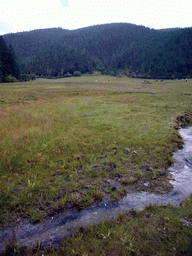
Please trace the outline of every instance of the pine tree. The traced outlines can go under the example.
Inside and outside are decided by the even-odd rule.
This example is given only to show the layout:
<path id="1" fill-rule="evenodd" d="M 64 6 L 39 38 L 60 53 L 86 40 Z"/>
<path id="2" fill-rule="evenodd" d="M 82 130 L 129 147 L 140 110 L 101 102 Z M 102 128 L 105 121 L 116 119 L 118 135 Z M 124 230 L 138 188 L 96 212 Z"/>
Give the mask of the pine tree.
<path id="1" fill-rule="evenodd" d="M 6 81 L 6 77 L 11 76 L 16 78 L 19 79 L 20 73 L 19 67 L 17 63 L 13 48 L 11 45 L 8 48 L 2 36 L 0 36 L 0 82 L 4 82 Z"/>

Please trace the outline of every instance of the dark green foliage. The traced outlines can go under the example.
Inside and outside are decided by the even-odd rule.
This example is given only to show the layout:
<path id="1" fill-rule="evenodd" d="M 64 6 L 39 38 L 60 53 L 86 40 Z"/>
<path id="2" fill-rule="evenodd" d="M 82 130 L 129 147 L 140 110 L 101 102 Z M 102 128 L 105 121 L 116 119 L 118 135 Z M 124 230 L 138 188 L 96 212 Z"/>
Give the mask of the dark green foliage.
<path id="1" fill-rule="evenodd" d="M 63 76 L 66 77 L 71 77 L 72 75 L 68 72 Z"/>
<path id="2" fill-rule="evenodd" d="M 150 51 L 148 51 L 143 55 L 141 59 L 143 70 L 146 73 L 148 73 L 154 77 L 171 79 L 169 78 L 181 78 L 185 77 L 189 75 L 192 76 L 192 60 L 191 56 L 192 52 L 192 28 L 184 29 L 175 30 L 165 33 L 165 32 L 158 34 L 162 36 L 153 44 L 151 44 Z"/>
<path id="3" fill-rule="evenodd" d="M 77 70 L 82 73 L 93 73 L 93 71 L 99 71 L 103 74 L 117 76 L 123 74 L 131 77 L 135 77 L 147 79 L 152 78 L 160 78 L 167 79 L 192 77 L 192 28 L 180 29 L 156 30 L 131 24 L 123 23 L 114 23 L 116 24 L 99 25 L 70 31 L 58 28 L 32 31 L 28 32 L 5 35 L 4 38 L 7 43 L 12 43 L 15 49 L 23 73 L 33 73 L 39 76 L 52 78 L 53 77 L 65 77 L 67 73 L 73 74 Z"/>
<path id="4" fill-rule="evenodd" d="M 19 67 L 16 61 L 16 59 L 13 48 L 11 45 L 7 46 L 1 35 L 0 38 L 0 82 L 16 82 L 20 75 L 20 73 Z"/>
<path id="5" fill-rule="evenodd" d="M 81 72 L 77 71 L 76 70 L 73 74 L 73 76 L 81 76 Z"/>
<path id="6" fill-rule="evenodd" d="M 11 75 L 7 76 L 6 76 L 4 80 L 6 82 L 17 82 L 18 80 L 14 77 Z"/>
<path id="7" fill-rule="evenodd" d="M 11 44 L 13 45 L 19 62 L 21 62 L 22 59 L 27 58 L 31 56 L 33 56 L 40 51 L 43 50 L 47 49 L 50 45 L 56 42 L 65 35 L 68 31 L 69 30 L 64 30 L 60 28 L 51 28 L 49 29 L 41 29 L 28 32 L 24 32 L 12 34 L 4 35 L 3 37 L 5 41 L 7 44 Z"/>
<path id="8" fill-rule="evenodd" d="M 35 80 L 36 78 L 37 77 L 33 74 L 21 74 L 19 80 L 22 81 L 26 81 Z"/>

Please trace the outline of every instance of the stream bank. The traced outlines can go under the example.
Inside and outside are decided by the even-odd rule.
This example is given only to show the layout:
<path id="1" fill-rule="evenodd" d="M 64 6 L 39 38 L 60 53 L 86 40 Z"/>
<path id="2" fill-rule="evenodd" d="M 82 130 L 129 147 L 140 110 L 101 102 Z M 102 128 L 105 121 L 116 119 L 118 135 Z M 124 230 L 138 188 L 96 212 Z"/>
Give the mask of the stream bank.
<path id="1" fill-rule="evenodd" d="M 80 211 L 76 210 L 69 210 L 63 213 L 48 217 L 40 223 L 36 224 L 32 224 L 27 221 L 21 223 L 13 229 L 10 228 L 0 232 L 0 248 L 3 249 L 5 244 L 11 240 L 16 239 L 18 244 L 26 246 L 30 248 L 38 243 L 42 244 L 44 247 L 49 246 L 59 246 L 63 238 L 70 235 L 75 230 L 82 226 L 93 225 L 98 223 L 103 220 L 117 217 L 119 213 L 126 212 L 133 208 L 137 210 L 143 210 L 148 204 L 157 205 L 163 205 L 172 204 L 175 206 L 179 206 L 182 201 L 192 193 L 192 188 L 191 184 L 192 180 L 191 174 L 192 170 L 192 127 L 184 129 L 180 129 L 179 132 L 184 141 L 184 148 L 174 153 L 174 157 L 175 163 L 167 170 L 172 174 L 173 180 L 170 181 L 173 186 L 172 191 L 166 194 L 160 195 L 146 192 L 134 193 L 129 194 L 119 201 L 114 203 L 106 201 L 102 201 L 101 203 L 93 205 Z"/>

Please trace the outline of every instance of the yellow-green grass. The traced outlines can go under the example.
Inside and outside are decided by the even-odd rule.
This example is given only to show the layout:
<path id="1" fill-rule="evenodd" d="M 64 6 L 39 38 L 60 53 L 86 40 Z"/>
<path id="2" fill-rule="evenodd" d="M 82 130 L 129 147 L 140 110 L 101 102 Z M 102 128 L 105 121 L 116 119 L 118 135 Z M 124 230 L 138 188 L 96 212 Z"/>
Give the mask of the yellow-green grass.
<path id="1" fill-rule="evenodd" d="M 142 181 L 151 180 L 150 191 L 162 192 L 170 188 L 168 181 L 168 175 L 160 175 L 172 162 L 172 152 L 183 142 L 175 129 L 177 116 L 185 116 L 186 121 L 191 118 L 192 108 L 191 100 L 192 88 L 192 81 L 160 81 L 150 80 L 150 83 L 143 83 L 140 79 L 121 78 L 105 76 L 83 76 L 76 78 L 70 78 L 54 80 L 38 79 L 32 82 L 7 84 L 0 85 L 1 106 L 0 115 L 1 119 L 0 126 L 0 194 L 1 199 L 0 204 L 1 208 L 0 221 L 3 226 L 9 225 L 16 219 L 26 217 L 32 221 L 36 221 L 59 210 L 71 207 L 84 207 L 107 196 L 110 200 L 116 200 L 130 190 L 142 190 Z M 115 193 L 108 184 L 112 180 L 116 181 Z"/>

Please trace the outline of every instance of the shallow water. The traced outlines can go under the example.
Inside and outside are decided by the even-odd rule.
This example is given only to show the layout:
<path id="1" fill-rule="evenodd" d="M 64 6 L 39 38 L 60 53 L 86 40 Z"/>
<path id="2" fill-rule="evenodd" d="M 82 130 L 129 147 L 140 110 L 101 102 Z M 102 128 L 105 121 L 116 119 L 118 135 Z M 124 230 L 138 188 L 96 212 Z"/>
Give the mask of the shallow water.
<path id="1" fill-rule="evenodd" d="M 192 193 L 192 152 L 192 127 L 184 129 L 180 129 L 179 131 L 184 141 L 184 148 L 175 152 L 174 157 L 175 163 L 169 169 L 169 170 L 173 177 L 172 183 L 173 187 L 172 191 L 166 194 L 160 195 L 145 192 L 128 194 L 121 200 L 115 203 L 103 202 L 92 206 L 80 211 L 76 210 L 69 210 L 63 213 L 47 218 L 39 224 L 32 224 L 27 221 L 21 223 L 13 229 L 8 229 L 0 232 L 0 249 L 2 250 L 9 239 L 16 238 L 18 244 L 27 246 L 30 248 L 40 242 L 43 246 L 59 246 L 63 238 L 70 235 L 72 231 L 77 229 L 81 226 L 84 226 L 96 224 L 103 220 L 109 219 L 117 217 L 119 213 L 126 212 L 133 208 L 137 210 L 143 210 L 148 204 L 159 205 L 173 204 L 175 206 L 179 206 L 182 201 Z"/>

